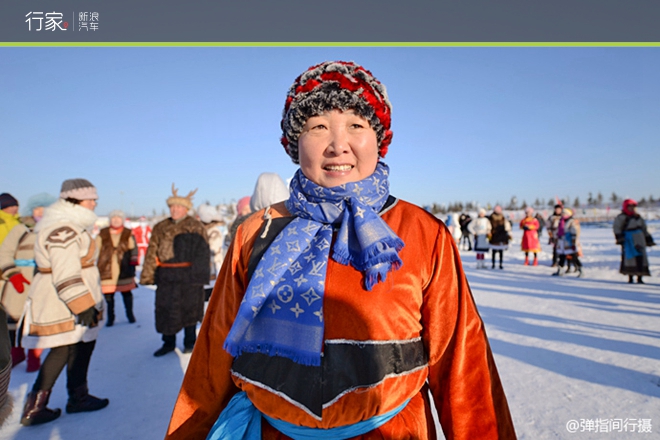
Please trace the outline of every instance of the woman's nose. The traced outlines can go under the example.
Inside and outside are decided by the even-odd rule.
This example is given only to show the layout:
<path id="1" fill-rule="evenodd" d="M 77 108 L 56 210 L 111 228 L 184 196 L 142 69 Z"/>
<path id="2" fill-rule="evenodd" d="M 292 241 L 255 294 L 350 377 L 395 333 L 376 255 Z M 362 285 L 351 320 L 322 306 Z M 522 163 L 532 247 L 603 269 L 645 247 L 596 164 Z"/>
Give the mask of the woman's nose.
<path id="1" fill-rule="evenodd" d="M 342 128 L 331 128 L 330 131 L 328 146 L 326 149 L 327 152 L 335 155 L 339 155 L 348 151 L 349 149 L 349 139 L 346 130 Z"/>

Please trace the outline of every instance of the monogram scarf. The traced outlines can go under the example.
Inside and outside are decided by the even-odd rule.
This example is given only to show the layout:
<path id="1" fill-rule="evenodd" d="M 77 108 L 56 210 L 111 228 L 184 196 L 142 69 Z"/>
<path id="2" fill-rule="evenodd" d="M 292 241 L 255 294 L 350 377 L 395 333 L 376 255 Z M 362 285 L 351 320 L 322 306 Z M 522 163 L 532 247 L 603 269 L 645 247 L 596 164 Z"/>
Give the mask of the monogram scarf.
<path id="1" fill-rule="evenodd" d="M 320 187 L 305 177 L 301 170 L 297 171 L 290 185 L 290 197 L 286 203 L 287 208 L 296 218 L 281 231 L 261 258 L 248 285 L 237 315 L 223 346 L 234 358 L 244 351 L 283 356 L 303 365 L 320 365 L 323 336 L 323 298 L 326 273 L 334 227 L 338 227 L 337 237 L 332 248 L 332 258 L 340 264 L 352 266 L 364 274 L 364 288 L 369 291 L 380 281 L 384 281 L 388 272 L 399 268 L 403 263 L 397 254 L 405 244 L 378 215 L 389 195 L 389 167 L 379 162 L 374 173 L 361 181 L 348 183 L 332 188 Z"/>

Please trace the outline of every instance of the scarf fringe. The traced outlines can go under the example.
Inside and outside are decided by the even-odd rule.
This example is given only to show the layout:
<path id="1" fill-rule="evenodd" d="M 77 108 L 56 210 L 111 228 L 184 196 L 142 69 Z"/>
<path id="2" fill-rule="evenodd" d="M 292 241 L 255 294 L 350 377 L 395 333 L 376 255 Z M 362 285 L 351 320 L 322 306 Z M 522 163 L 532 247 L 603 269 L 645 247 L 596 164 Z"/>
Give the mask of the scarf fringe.
<path id="1" fill-rule="evenodd" d="M 385 262 L 385 264 L 379 264 L 365 271 L 364 281 L 366 290 L 371 291 L 374 286 L 379 282 L 384 282 L 386 279 L 387 273 L 393 271 L 397 270 L 401 267 L 403 263 L 397 256 L 397 261 L 392 261 L 390 265 L 389 262 Z"/>
<path id="2" fill-rule="evenodd" d="M 366 249 L 363 249 L 357 257 L 351 255 L 348 248 L 335 246 L 333 250 L 332 258 L 337 262 L 343 265 L 350 264 L 358 270 L 363 271 L 374 265 L 382 263 L 387 263 L 402 262 L 397 254 L 404 246 L 403 241 L 397 237 L 388 237 L 382 241 L 374 244 Z"/>
<path id="3" fill-rule="evenodd" d="M 262 343 L 255 343 L 243 345 L 239 345 L 226 340 L 223 347 L 231 356 L 235 358 L 239 356 L 243 353 L 258 353 L 265 354 L 272 357 L 277 356 L 284 357 L 289 359 L 296 363 L 307 366 L 321 366 L 321 357 L 320 353 L 315 353 L 304 354 L 298 351 L 294 351 L 289 347 L 281 346 L 276 344 Z"/>

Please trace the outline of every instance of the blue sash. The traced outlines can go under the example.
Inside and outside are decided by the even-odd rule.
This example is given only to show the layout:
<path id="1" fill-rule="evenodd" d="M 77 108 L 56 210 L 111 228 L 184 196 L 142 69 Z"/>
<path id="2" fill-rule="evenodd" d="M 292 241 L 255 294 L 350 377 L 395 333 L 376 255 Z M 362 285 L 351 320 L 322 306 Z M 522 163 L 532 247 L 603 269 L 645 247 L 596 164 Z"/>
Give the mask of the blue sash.
<path id="1" fill-rule="evenodd" d="M 642 234 L 642 230 L 636 229 L 638 230 L 626 230 L 624 233 L 625 238 L 624 239 L 624 245 L 623 247 L 624 251 L 624 255 L 626 259 L 630 259 L 642 255 L 635 247 L 634 234 Z"/>
<path id="2" fill-rule="evenodd" d="M 395 416 L 408 404 L 409 399 L 399 407 L 387 413 L 350 425 L 327 429 L 320 429 L 294 425 L 284 421 L 271 418 L 259 412 L 250 401 L 245 392 L 240 392 L 234 395 L 227 406 L 223 411 L 207 436 L 207 440 L 261 440 L 261 415 L 265 418 L 272 426 L 280 432 L 295 440 L 324 439 L 343 440 L 367 433 L 385 424 Z"/>
<path id="3" fill-rule="evenodd" d="M 16 259 L 18 260 L 14 260 L 14 262 L 15 266 L 20 267 L 30 267 L 28 266 L 35 267 L 36 263 L 34 259 Z"/>

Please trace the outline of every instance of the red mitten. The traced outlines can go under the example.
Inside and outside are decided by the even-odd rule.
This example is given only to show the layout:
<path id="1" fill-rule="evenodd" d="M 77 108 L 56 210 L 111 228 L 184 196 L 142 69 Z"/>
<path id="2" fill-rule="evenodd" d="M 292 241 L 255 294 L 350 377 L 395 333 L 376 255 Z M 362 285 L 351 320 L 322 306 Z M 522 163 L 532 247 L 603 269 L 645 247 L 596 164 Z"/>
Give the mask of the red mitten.
<path id="1" fill-rule="evenodd" d="M 23 293 L 25 289 L 24 284 L 25 284 L 29 285 L 30 283 L 23 275 L 22 273 L 18 272 L 10 277 L 9 280 L 12 284 L 15 290 L 19 293 Z"/>

